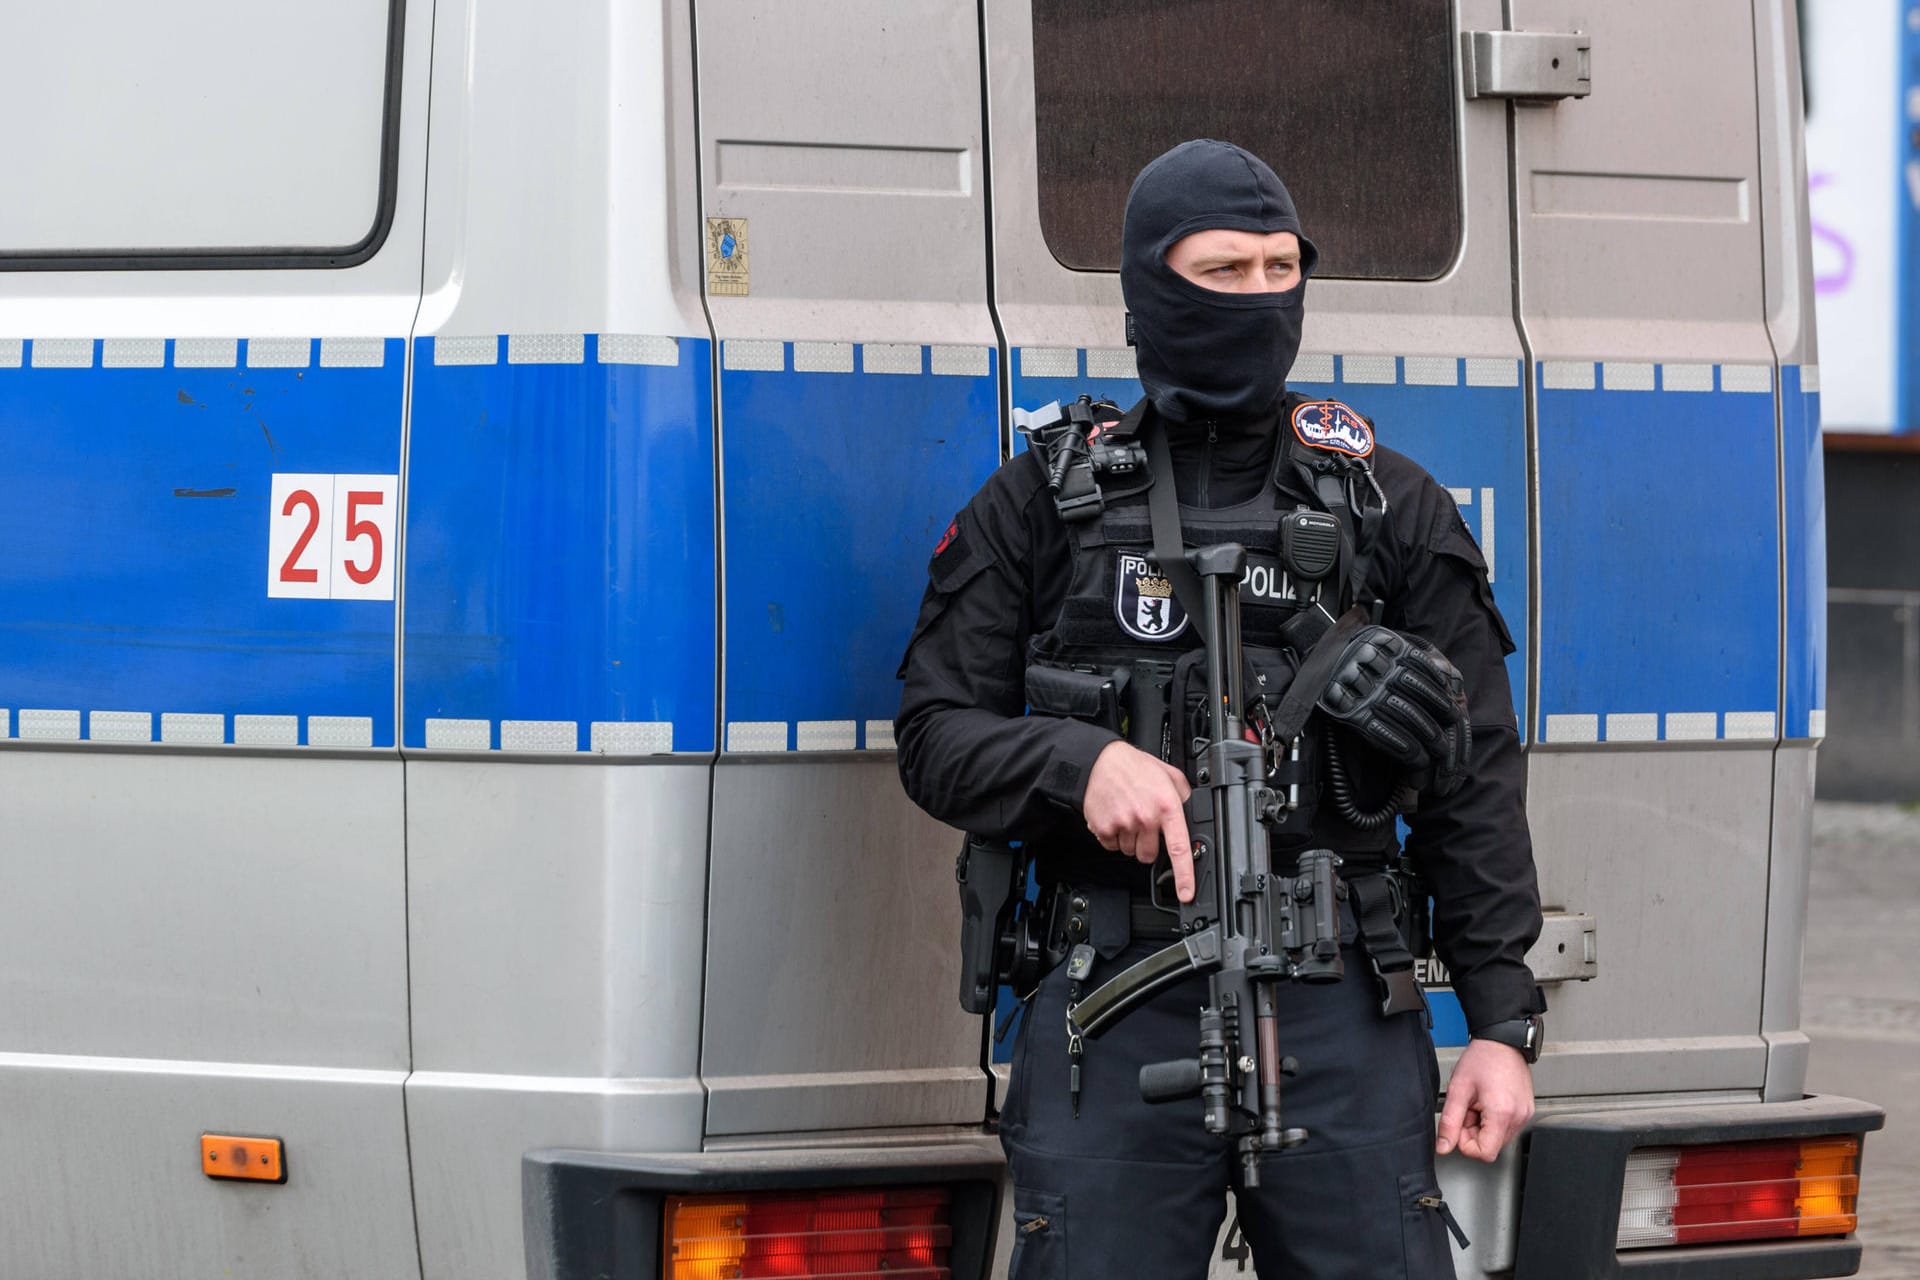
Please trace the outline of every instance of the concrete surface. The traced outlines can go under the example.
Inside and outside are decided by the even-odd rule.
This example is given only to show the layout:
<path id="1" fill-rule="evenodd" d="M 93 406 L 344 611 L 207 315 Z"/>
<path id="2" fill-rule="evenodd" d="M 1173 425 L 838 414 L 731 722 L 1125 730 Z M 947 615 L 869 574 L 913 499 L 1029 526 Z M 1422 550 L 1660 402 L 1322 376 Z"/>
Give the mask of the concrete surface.
<path id="1" fill-rule="evenodd" d="M 1886 1130 L 1868 1138 L 1863 1162 L 1860 1236 L 1866 1251 L 1859 1275 L 1867 1280 L 1913 1280 L 1920 1275 L 1920 807 L 1821 801 L 1815 807 L 1815 840 L 1804 974 L 1804 1025 L 1813 1042 L 1808 1092 L 1838 1094 L 1875 1102 L 1887 1111 Z"/>

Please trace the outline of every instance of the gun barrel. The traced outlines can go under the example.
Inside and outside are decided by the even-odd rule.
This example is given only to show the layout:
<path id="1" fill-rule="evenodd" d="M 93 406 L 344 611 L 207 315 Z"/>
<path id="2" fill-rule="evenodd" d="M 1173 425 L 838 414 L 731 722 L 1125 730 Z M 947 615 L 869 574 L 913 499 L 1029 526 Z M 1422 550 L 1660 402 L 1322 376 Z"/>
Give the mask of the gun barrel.
<path id="1" fill-rule="evenodd" d="M 1261 1143 L 1263 1149 L 1277 1151 L 1286 1143 L 1281 1121 L 1281 1060 L 1276 1010 L 1270 982 L 1260 982 L 1256 998 L 1258 1005 L 1257 1032 L 1260 1103 Z"/>

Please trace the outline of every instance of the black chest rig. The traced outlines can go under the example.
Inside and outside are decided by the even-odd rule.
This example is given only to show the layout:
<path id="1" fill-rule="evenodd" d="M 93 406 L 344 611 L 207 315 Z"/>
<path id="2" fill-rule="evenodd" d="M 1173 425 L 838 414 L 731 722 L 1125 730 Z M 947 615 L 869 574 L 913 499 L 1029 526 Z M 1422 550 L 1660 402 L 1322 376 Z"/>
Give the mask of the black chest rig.
<path id="1" fill-rule="evenodd" d="M 1297 806 L 1271 830 L 1278 843 L 1315 841 L 1343 851 L 1387 850 L 1393 839 L 1390 780 L 1373 787 L 1340 766 L 1323 768 L 1328 749 L 1318 714 L 1290 741 L 1268 740 L 1271 718 L 1307 651 L 1351 605 L 1373 603 L 1369 574 L 1386 506 L 1370 471 L 1371 429 L 1344 407 L 1291 395 L 1285 399 L 1267 482 L 1248 502 L 1217 509 L 1179 508 L 1180 531 L 1186 548 L 1231 542 L 1246 547 L 1248 566 L 1241 585 L 1241 623 L 1250 726 L 1264 737 L 1271 783 L 1297 797 Z M 1115 405 L 1083 399 L 1073 405 L 1016 416 L 1043 464 L 1072 548 L 1071 583 L 1057 618 L 1029 643 L 1025 688 L 1031 711 L 1097 722 L 1192 775 L 1191 746 L 1204 712 L 1203 639 L 1155 553 L 1148 497 L 1154 483 L 1143 433 L 1161 428 L 1146 421 L 1146 401 L 1123 416 Z M 1345 413 L 1357 433 L 1344 449 L 1309 443 L 1298 414 L 1328 405 Z M 1337 774 L 1341 804 L 1320 803 L 1335 784 L 1329 773 Z M 1376 822 L 1346 822 L 1343 811 Z"/>

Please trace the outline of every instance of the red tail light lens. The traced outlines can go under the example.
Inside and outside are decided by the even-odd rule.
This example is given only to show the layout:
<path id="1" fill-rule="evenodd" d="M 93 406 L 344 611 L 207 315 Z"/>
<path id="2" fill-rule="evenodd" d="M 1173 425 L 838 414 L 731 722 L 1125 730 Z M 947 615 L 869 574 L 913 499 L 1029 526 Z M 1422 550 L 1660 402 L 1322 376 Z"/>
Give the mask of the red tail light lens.
<path id="1" fill-rule="evenodd" d="M 753 1280 L 765 1277 L 833 1277 L 837 1280 L 950 1280 L 951 1194 L 945 1188 L 909 1188 L 750 1193 L 669 1197 L 665 1209 L 664 1280 Z"/>
<path id="2" fill-rule="evenodd" d="M 1627 1159 L 1617 1246 L 1622 1249 L 1718 1242 L 1845 1234 L 1855 1231 L 1859 1139 L 1852 1136 L 1640 1149 Z"/>

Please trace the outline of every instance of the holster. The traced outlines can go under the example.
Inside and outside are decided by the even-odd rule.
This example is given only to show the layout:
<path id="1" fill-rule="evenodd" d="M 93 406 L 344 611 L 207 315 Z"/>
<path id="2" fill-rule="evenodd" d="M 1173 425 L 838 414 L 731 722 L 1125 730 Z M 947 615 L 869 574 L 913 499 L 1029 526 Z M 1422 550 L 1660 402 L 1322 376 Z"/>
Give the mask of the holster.
<path id="1" fill-rule="evenodd" d="M 968 1013 L 983 1014 L 993 1010 L 999 978 L 1011 961 L 1014 945 L 1012 922 L 1020 896 L 1014 889 L 1025 880 L 1022 855 L 1006 843 L 967 835 L 955 866 L 962 908 L 960 1004 Z"/>

